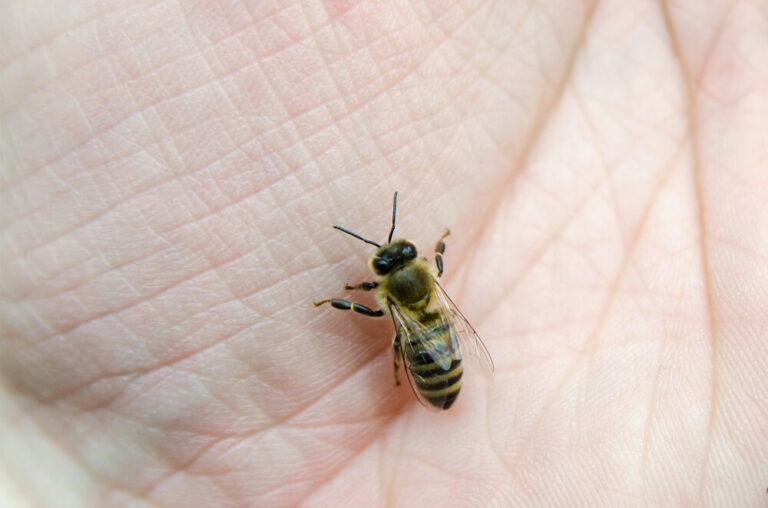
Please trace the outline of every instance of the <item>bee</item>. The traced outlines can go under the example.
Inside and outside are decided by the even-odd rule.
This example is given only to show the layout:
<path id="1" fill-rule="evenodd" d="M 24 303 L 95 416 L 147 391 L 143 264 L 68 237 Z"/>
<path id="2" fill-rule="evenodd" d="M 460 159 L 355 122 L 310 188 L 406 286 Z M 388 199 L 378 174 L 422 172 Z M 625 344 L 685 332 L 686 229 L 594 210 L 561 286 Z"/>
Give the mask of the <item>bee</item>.
<path id="1" fill-rule="evenodd" d="M 443 272 L 444 239 L 451 233 L 447 229 L 435 246 L 435 267 L 424 257 L 418 257 L 416 246 L 410 241 L 403 239 L 392 240 L 395 229 L 398 192 L 394 192 L 391 229 L 386 243 L 381 245 L 339 226 L 334 228 L 377 248 L 369 263 L 369 267 L 379 279 L 374 282 L 363 282 L 356 285 L 345 285 L 346 290 L 375 291 L 380 308 L 376 310 L 345 299 L 327 299 L 314 303 L 315 307 L 328 303 L 334 308 L 353 311 L 369 317 L 380 317 L 388 314 L 392 317 L 396 332 L 392 342 L 394 356 L 393 367 L 396 386 L 400 384 L 398 371 L 402 361 L 411 388 L 422 405 L 435 410 L 446 410 L 453 404 L 459 394 L 463 370 L 463 350 L 478 359 L 489 372 L 493 372 L 493 362 L 486 348 L 476 332 L 438 282 Z"/>

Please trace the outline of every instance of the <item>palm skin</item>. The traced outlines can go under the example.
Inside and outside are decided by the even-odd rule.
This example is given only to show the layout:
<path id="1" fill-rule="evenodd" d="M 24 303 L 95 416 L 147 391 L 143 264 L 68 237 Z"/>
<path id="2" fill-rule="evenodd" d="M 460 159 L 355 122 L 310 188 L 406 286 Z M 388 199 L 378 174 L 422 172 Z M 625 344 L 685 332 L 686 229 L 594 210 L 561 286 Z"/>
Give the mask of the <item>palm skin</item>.
<path id="1" fill-rule="evenodd" d="M 768 158 L 768 5 L 742 2 L 598 3 L 361 3 L 328 1 L 322 4 L 257 5 L 191 1 L 118 8 L 78 1 L 54 15 L 25 11 L 21 0 L 7 3 L 2 41 L 2 180 L 0 406 L 3 497 L 10 502 L 50 505 L 351 506 L 667 505 L 760 506 L 768 496 L 768 339 L 766 335 Z M 413 239 L 427 257 L 447 226 L 444 285 L 483 338 L 497 366 L 492 379 L 468 367 L 461 396 L 448 412 L 428 412 L 392 380 L 391 322 L 310 305 L 323 297 L 347 297 L 371 305 L 370 294 L 343 292 L 343 284 L 374 280 L 365 264 L 373 248 L 329 228 L 336 223 L 378 242 L 388 233 L 391 192 L 401 191 L 397 235 Z"/>

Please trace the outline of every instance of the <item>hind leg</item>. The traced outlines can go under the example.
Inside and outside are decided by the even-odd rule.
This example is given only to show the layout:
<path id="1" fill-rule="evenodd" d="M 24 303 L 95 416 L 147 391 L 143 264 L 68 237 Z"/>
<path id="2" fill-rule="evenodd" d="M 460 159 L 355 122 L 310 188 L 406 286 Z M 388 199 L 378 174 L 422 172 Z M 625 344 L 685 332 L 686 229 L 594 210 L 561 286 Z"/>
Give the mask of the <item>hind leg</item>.
<path id="1" fill-rule="evenodd" d="M 395 381 L 395 385 L 399 387 L 400 383 L 398 373 L 401 357 L 400 340 L 399 331 L 393 340 L 392 346 L 394 355 L 393 366 L 394 375 Z"/>

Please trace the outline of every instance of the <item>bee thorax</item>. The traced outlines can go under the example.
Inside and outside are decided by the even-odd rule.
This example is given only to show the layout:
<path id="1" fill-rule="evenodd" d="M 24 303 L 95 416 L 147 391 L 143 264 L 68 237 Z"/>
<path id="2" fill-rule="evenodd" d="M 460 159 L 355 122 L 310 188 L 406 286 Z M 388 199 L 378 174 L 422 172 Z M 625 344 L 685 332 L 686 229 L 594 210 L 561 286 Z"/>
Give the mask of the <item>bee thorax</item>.
<path id="1" fill-rule="evenodd" d="M 408 307 L 420 306 L 419 304 L 427 305 L 431 291 L 432 278 L 430 273 L 414 263 L 388 275 L 386 279 L 386 289 L 389 295 L 395 299 L 401 304 Z"/>

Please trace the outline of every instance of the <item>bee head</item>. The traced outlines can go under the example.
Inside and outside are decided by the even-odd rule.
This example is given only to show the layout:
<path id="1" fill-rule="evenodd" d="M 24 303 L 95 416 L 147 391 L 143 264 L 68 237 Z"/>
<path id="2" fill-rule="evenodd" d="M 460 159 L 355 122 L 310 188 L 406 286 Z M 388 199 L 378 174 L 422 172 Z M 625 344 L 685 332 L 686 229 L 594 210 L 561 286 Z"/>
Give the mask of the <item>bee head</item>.
<path id="1" fill-rule="evenodd" d="M 403 266 L 410 261 L 417 257 L 417 250 L 415 246 L 412 242 L 405 240 L 397 240 L 393 242 L 392 238 L 395 230 L 396 218 L 397 197 L 398 193 L 396 191 L 393 196 L 392 217 L 392 223 L 388 238 L 387 243 L 383 245 L 378 244 L 342 227 L 335 225 L 333 227 L 364 242 L 377 247 L 377 251 L 371 259 L 369 263 L 373 272 L 380 276 L 383 276 Z"/>
<path id="2" fill-rule="evenodd" d="M 370 261 L 370 266 L 373 272 L 380 276 L 383 276 L 404 265 L 417 257 L 417 251 L 416 247 L 412 242 L 405 240 L 399 240 L 387 244 L 379 248 Z"/>

